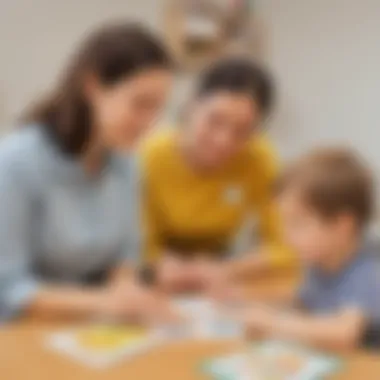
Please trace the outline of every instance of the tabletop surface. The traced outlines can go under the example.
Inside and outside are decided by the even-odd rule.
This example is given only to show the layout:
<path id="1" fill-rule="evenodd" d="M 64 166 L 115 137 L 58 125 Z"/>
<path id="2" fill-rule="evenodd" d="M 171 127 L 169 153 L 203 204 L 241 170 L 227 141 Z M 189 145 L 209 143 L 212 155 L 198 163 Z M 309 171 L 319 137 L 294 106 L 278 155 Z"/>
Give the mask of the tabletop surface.
<path id="1" fill-rule="evenodd" d="M 0 379 L 9 380 L 50 380 L 53 376 L 55 380 L 70 380 L 74 379 L 87 380 L 124 380 L 128 379 L 145 380 L 153 379 L 178 380 L 209 380 L 200 370 L 200 364 L 206 359 L 238 350 L 238 342 L 204 342 L 186 341 L 167 344 L 142 355 L 102 370 L 95 370 L 84 366 L 47 348 L 44 344 L 44 340 L 47 335 L 57 329 L 56 324 L 25 320 L 0 328 Z M 361 378 L 368 380 L 380 380 L 380 354 L 373 354 L 366 352 L 357 352 L 346 357 L 344 366 L 340 373 L 333 376 L 330 380 L 357 380 Z M 263 279 L 253 287 L 258 294 L 271 293 L 290 285 L 290 279 Z"/>

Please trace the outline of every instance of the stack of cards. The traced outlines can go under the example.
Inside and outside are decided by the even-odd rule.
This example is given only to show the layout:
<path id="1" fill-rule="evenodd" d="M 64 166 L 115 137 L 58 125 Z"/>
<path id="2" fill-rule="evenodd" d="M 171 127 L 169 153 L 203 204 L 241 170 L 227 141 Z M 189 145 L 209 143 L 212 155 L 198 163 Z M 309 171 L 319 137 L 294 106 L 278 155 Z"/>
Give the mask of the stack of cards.
<path id="1" fill-rule="evenodd" d="M 198 339 L 232 339 L 241 337 L 243 333 L 243 326 L 239 323 L 228 316 L 228 313 L 218 307 L 211 301 L 204 298 L 182 298 L 174 301 L 174 305 L 177 309 L 185 318 L 184 322 L 176 326 L 168 326 L 164 327 L 167 336 L 179 338 Z"/>
<path id="2" fill-rule="evenodd" d="M 186 298 L 173 301 L 173 306 L 185 317 L 178 324 L 162 325 L 149 329 L 144 329 L 125 325 L 95 324 L 85 327 L 58 332 L 48 337 L 47 342 L 49 346 L 55 350 L 71 357 L 91 367 L 102 368 L 114 364 L 119 361 L 144 352 L 159 344 L 178 339 L 232 339 L 242 336 L 242 326 L 228 317 L 211 302 L 203 298 Z"/>
<path id="3" fill-rule="evenodd" d="M 297 346 L 275 341 L 269 341 L 260 345 L 254 346 L 247 352 L 230 355 L 212 360 L 205 367 L 207 372 L 211 374 L 216 380 L 258 380 L 265 379 L 276 380 L 317 380 L 321 379 L 333 372 L 339 367 L 340 361 L 335 358 L 330 357 L 313 352 Z"/>
<path id="4" fill-rule="evenodd" d="M 152 332 L 138 327 L 94 324 L 90 326 L 81 328 L 63 331 L 50 335 L 47 340 L 48 346 L 81 362 L 86 365 L 97 368 L 103 368 L 114 364 L 121 360 L 144 352 L 155 346 L 164 340 L 157 332 Z"/>

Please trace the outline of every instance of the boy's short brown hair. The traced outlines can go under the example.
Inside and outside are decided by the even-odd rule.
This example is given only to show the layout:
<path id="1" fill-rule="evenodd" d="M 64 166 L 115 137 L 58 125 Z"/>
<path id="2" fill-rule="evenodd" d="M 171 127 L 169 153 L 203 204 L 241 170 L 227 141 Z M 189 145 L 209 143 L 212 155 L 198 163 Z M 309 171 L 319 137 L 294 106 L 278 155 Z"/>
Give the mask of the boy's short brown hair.
<path id="1" fill-rule="evenodd" d="M 277 193 L 281 193 L 290 187 L 299 190 L 304 200 L 323 217 L 333 217 L 344 212 L 349 212 L 355 217 L 359 227 L 363 227 L 370 221 L 374 207 L 374 188 L 372 174 L 361 157 L 351 150 L 343 148 L 323 148 L 314 151 L 291 164 L 280 177 L 277 184 Z"/>

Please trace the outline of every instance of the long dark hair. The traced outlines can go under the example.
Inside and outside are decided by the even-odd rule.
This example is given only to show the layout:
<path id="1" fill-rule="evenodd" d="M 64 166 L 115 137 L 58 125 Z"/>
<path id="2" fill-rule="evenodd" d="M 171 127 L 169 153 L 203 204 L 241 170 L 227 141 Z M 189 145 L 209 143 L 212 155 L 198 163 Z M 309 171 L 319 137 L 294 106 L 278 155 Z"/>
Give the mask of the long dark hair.
<path id="1" fill-rule="evenodd" d="M 86 39 L 81 47 L 76 53 L 58 84 L 50 96 L 29 111 L 23 119 L 24 122 L 41 124 L 64 152 L 73 155 L 79 155 L 86 149 L 86 145 L 91 137 L 92 129 L 91 111 L 88 103 L 83 93 L 83 75 L 89 72 L 95 75 L 100 82 L 105 85 L 111 85 L 140 71 L 151 68 L 157 68 L 172 69 L 171 59 L 161 42 L 148 32 L 137 25 L 132 25 L 128 23 L 116 23 L 102 27 Z"/>

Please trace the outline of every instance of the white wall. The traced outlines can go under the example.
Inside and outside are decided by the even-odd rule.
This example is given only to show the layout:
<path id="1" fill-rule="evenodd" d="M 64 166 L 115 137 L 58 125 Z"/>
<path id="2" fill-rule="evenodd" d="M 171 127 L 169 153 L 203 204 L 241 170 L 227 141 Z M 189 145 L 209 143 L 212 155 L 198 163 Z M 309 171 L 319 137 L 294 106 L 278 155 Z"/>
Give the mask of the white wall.
<path id="1" fill-rule="evenodd" d="M 377 169 L 380 169 L 380 11 L 380 0 L 256 0 L 258 17 L 265 23 L 268 60 L 279 80 L 280 100 L 279 110 L 272 123 L 273 132 L 280 150 L 287 156 L 291 156 L 319 143 L 332 142 L 353 144 L 370 159 Z"/>
<path id="2" fill-rule="evenodd" d="M 256 4 L 256 16 L 264 30 L 267 58 L 278 79 L 280 94 L 279 110 L 273 120 L 271 130 L 281 152 L 286 156 L 291 156 L 305 150 L 314 144 L 333 141 L 352 143 L 365 153 L 374 165 L 380 169 L 380 95 L 380 0 L 254 0 Z M 47 89 L 66 60 L 75 43 L 84 32 L 100 22 L 117 17 L 127 17 L 145 21 L 158 31 L 162 30 L 162 12 L 164 0 L 0 0 L 0 123 L 4 124 L 13 119 L 30 100 Z M 184 80 L 176 94 L 177 99 L 183 98 L 189 80 Z"/>
<path id="3" fill-rule="evenodd" d="M 157 30 L 161 28 L 161 20 L 162 0 L 0 0 L 0 123 L 6 123 L 13 119 L 27 103 L 39 94 L 46 91 L 57 74 L 66 61 L 76 42 L 84 35 L 86 31 L 105 21 L 125 17 L 135 20 L 143 21 Z"/>

